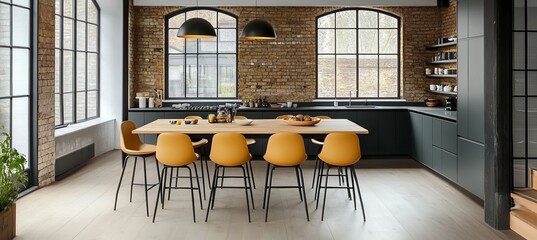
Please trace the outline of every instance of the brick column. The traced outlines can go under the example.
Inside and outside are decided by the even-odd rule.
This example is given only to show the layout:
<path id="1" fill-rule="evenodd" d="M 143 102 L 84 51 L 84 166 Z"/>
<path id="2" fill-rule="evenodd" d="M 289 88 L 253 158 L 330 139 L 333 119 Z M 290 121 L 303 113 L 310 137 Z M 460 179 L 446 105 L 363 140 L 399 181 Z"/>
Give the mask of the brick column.
<path id="1" fill-rule="evenodd" d="M 55 122 L 55 99 L 54 95 L 55 83 L 55 0 L 38 0 L 38 83 L 38 121 L 38 152 L 37 157 L 38 165 L 38 180 L 40 188 L 53 182 L 55 178 L 55 140 L 54 136 Z"/>

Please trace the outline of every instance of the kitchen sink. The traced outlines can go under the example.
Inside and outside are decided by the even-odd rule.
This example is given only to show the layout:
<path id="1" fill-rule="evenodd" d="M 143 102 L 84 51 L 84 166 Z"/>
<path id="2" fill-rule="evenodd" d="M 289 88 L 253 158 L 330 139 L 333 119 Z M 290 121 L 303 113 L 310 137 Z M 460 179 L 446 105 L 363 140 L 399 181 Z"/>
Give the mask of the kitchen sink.
<path id="1" fill-rule="evenodd" d="M 351 106 L 347 105 L 344 107 L 349 108 L 375 108 L 378 106 L 372 105 L 349 105 Z"/>

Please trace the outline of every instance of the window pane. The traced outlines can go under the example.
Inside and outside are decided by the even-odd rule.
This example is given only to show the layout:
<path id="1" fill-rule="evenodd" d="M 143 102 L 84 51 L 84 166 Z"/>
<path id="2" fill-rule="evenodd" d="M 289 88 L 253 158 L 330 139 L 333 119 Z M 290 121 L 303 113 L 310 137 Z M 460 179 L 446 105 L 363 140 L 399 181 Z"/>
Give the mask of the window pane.
<path id="1" fill-rule="evenodd" d="M 356 53 L 356 30 L 354 29 L 346 29 L 342 30 L 338 29 L 336 31 L 336 53 Z"/>
<path id="2" fill-rule="evenodd" d="M 77 4 L 77 19 L 85 21 L 86 19 L 86 0 L 76 0 Z M 90 1 L 92 0 L 88 0 Z"/>
<path id="3" fill-rule="evenodd" d="M 525 95 L 525 71 L 514 71 L 512 72 L 513 84 L 513 95 L 517 96 L 521 96 Z"/>
<path id="4" fill-rule="evenodd" d="M 70 17 L 74 17 L 73 14 L 73 0 L 63 0 L 63 16 Z"/>
<path id="5" fill-rule="evenodd" d="M 30 1 L 28 0 L 12 0 L 12 3 L 18 5 L 25 7 L 30 7 Z"/>
<path id="6" fill-rule="evenodd" d="M 218 91 L 218 97 L 235 97 L 236 95 L 236 55 L 227 54 L 225 55 L 219 55 L 218 66 L 219 86 Z"/>
<path id="7" fill-rule="evenodd" d="M 10 49 L 8 48 L 4 48 L 0 47 L 0 97 L 6 96 L 10 96 L 10 78 L 11 64 Z"/>
<path id="8" fill-rule="evenodd" d="M 526 55 L 525 42 L 525 34 L 523 33 L 512 33 L 514 34 L 513 38 L 513 68 L 516 69 L 525 69 L 525 59 Z"/>
<path id="9" fill-rule="evenodd" d="M 376 30 L 359 30 L 359 53 L 378 53 L 378 31 Z"/>
<path id="10" fill-rule="evenodd" d="M 398 28 L 397 20 L 396 18 L 385 14 L 379 13 L 379 28 Z"/>
<path id="11" fill-rule="evenodd" d="M 398 33 L 397 35 L 397 30 L 386 30 L 382 29 L 380 30 L 379 31 L 379 47 L 380 53 L 397 54 L 398 41 L 397 39 Z"/>
<path id="12" fill-rule="evenodd" d="M 60 48 L 61 40 L 61 18 L 59 16 L 55 16 L 55 48 Z"/>
<path id="13" fill-rule="evenodd" d="M 88 90 L 96 90 L 98 87 L 98 67 L 97 54 L 93 53 L 88 53 L 87 56 L 87 80 Z"/>
<path id="14" fill-rule="evenodd" d="M 197 57 L 194 55 L 187 55 L 186 68 L 186 97 L 197 97 L 197 78 L 198 74 L 197 65 Z"/>
<path id="15" fill-rule="evenodd" d="M 10 129 L 10 125 L 11 121 L 10 116 L 11 112 L 10 111 L 11 108 L 10 99 L 0 99 L 0 126 L 3 126 L 5 131 L 9 133 Z M 3 139 L 0 135 L 0 140 L 4 140 Z"/>
<path id="16" fill-rule="evenodd" d="M 74 123 L 73 122 L 73 94 L 71 93 L 67 94 L 65 94 L 64 93 L 63 98 L 64 124 Z"/>
<path id="17" fill-rule="evenodd" d="M 527 18 L 527 30 L 531 30 L 532 31 L 537 30 L 537 1 L 535 0 L 528 0 L 527 3 L 527 9 L 528 13 Z"/>
<path id="18" fill-rule="evenodd" d="M 198 85 L 199 97 L 213 98 L 217 97 L 217 60 L 216 55 L 201 55 L 198 57 L 199 65 L 199 80 Z"/>
<path id="19" fill-rule="evenodd" d="M 169 28 L 174 28 L 178 29 L 184 23 L 185 19 L 185 14 L 180 14 L 173 17 L 168 20 L 168 24 Z M 176 36 L 175 34 L 174 36 Z"/>
<path id="20" fill-rule="evenodd" d="M 82 91 L 86 90 L 86 53 L 82 52 L 77 52 L 77 78 L 77 91 Z"/>
<path id="21" fill-rule="evenodd" d="M 60 65 L 61 59 L 61 55 L 60 50 L 56 49 L 55 52 L 55 93 L 60 93 L 60 86 L 61 68 L 61 63 Z"/>
<path id="22" fill-rule="evenodd" d="M 221 28 L 236 28 L 236 19 L 233 17 L 226 14 L 220 13 L 218 13 L 218 27 Z"/>
<path id="23" fill-rule="evenodd" d="M 528 32 L 528 40 L 527 38 L 528 46 L 527 52 L 528 64 L 528 69 L 537 69 L 537 44 L 534 43 L 537 43 L 537 32 Z"/>
<path id="24" fill-rule="evenodd" d="M 92 24 L 87 24 L 87 30 L 88 32 L 86 42 L 87 40 L 87 51 L 96 52 L 97 52 L 97 44 L 99 37 L 98 33 L 97 26 Z"/>
<path id="25" fill-rule="evenodd" d="M 193 10 L 195 11 L 190 11 L 186 13 L 186 18 L 187 20 L 193 18 L 201 18 L 207 20 L 215 29 L 217 26 L 216 19 L 217 21 L 217 12 L 212 10 Z"/>
<path id="26" fill-rule="evenodd" d="M 528 125 L 527 133 L 528 135 L 528 157 L 534 158 L 537 157 L 537 98 L 533 97 L 528 97 L 528 107 L 527 111 L 528 117 L 527 121 Z"/>
<path id="27" fill-rule="evenodd" d="M 341 55 L 337 56 L 336 63 L 336 74 L 337 97 L 349 97 L 349 91 L 357 89 L 356 82 L 356 55 Z"/>
<path id="28" fill-rule="evenodd" d="M 359 28 L 377 28 L 378 26 L 378 21 L 377 12 L 366 10 L 359 10 L 359 18 L 358 22 L 359 24 Z"/>
<path id="29" fill-rule="evenodd" d="M 30 53 L 28 49 L 13 49 L 13 96 L 24 95 L 29 95 L 30 71 L 30 59 L 29 55 Z"/>
<path id="30" fill-rule="evenodd" d="M 319 29 L 318 32 L 318 53 L 334 53 L 335 51 L 335 30 L 331 29 Z"/>
<path id="31" fill-rule="evenodd" d="M 55 125 L 61 125 L 61 110 L 60 105 L 61 101 L 60 100 L 60 96 L 59 94 L 55 94 Z"/>
<path id="32" fill-rule="evenodd" d="M 85 51 L 86 49 L 86 24 L 83 22 L 77 21 L 77 50 L 81 51 Z"/>
<path id="33" fill-rule="evenodd" d="M 372 55 L 360 55 L 359 58 L 359 97 L 378 97 L 378 56 L 376 55 L 370 56 Z"/>
<path id="34" fill-rule="evenodd" d="M 96 91 L 88 91 L 87 94 L 88 102 L 87 118 L 97 117 L 98 99 L 98 92 Z"/>
<path id="35" fill-rule="evenodd" d="M 29 100 L 26 96 L 21 98 L 13 98 L 12 115 L 12 129 L 17 130 L 12 132 L 12 146 L 25 156 L 29 156 L 29 120 Z"/>
<path id="36" fill-rule="evenodd" d="M 236 41 L 236 29 L 219 29 L 218 32 L 218 52 L 223 53 L 235 53 L 236 51 L 236 46 L 237 42 Z"/>
<path id="37" fill-rule="evenodd" d="M 17 46 L 28 47 L 30 46 L 30 14 L 29 10 L 17 7 L 13 7 L 13 46 Z"/>
<path id="38" fill-rule="evenodd" d="M 59 14 L 57 15 L 61 14 L 62 9 L 61 2 L 62 4 L 62 0 L 55 0 L 55 14 Z"/>
<path id="39" fill-rule="evenodd" d="M 169 97 L 185 97 L 185 88 L 184 69 L 185 71 L 184 64 L 184 55 L 170 55 L 168 59 L 169 66 L 168 67 L 168 88 Z"/>
<path id="40" fill-rule="evenodd" d="M 379 97 L 397 97 L 398 89 L 398 75 L 397 77 L 398 71 L 398 62 L 397 55 L 380 55 L 379 58 L 379 87 L 380 85 L 379 93 Z"/>
<path id="41" fill-rule="evenodd" d="M 528 71 L 528 95 L 537 95 L 537 71 Z"/>
<path id="42" fill-rule="evenodd" d="M 88 22 L 94 23 L 97 24 L 98 22 L 98 12 L 96 7 L 93 3 L 93 0 L 87 0 L 88 7 L 87 8 L 87 18 Z"/>
<path id="43" fill-rule="evenodd" d="M 336 28 L 355 28 L 356 26 L 356 10 L 349 10 L 347 11 L 341 11 L 336 13 Z"/>
<path id="44" fill-rule="evenodd" d="M 334 97 L 335 91 L 335 55 L 318 55 L 318 97 L 323 98 L 330 97 Z"/>
<path id="45" fill-rule="evenodd" d="M 85 120 L 86 118 L 86 112 L 85 114 L 86 108 L 86 93 L 84 92 L 78 92 L 77 95 L 77 102 L 76 113 L 77 121 Z"/>
<path id="46" fill-rule="evenodd" d="M 184 53 L 185 51 L 185 39 L 176 37 L 177 33 L 178 30 L 176 29 L 172 30 L 169 30 L 168 45 L 168 52 L 171 53 Z"/>
<path id="47" fill-rule="evenodd" d="M 216 43 L 217 38 L 200 38 L 199 41 L 199 53 L 216 53 L 217 49 L 216 47 L 217 41 Z"/>
<path id="48" fill-rule="evenodd" d="M 73 52 L 71 51 L 64 51 L 63 54 L 63 65 L 62 63 L 63 71 L 63 92 L 72 92 L 73 90 L 73 75 L 74 67 L 73 63 L 74 59 Z"/>
<path id="49" fill-rule="evenodd" d="M 335 14 L 333 13 L 331 14 L 329 14 L 322 17 L 318 18 L 317 27 L 320 28 L 334 28 L 335 26 Z"/>
<path id="50" fill-rule="evenodd" d="M 74 25 L 73 20 L 65 18 L 63 18 L 64 27 L 63 32 L 63 48 L 66 49 L 73 49 L 73 43 L 74 45 L 73 38 L 74 34 L 73 23 Z"/>
<path id="51" fill-rule="evenodd" d="M 197 53 L 198 47 L 198 43 L 197 39 L 187 38 L 186 40 L 185 38 L 186 44 L 186 53 Z"/>
<path id="52" fill-rule="evenodd" d="M 10 45 L 11 32 L 10 23 L 10 6 L 6 4 L 0 4 L 0 45 Z"/>

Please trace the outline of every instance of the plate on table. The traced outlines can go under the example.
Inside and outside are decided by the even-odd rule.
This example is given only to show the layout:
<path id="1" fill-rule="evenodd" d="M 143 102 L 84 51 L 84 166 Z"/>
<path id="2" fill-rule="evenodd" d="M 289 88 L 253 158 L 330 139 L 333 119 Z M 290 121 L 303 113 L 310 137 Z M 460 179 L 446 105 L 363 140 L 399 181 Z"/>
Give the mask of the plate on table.
<path id="1" fill-rule="evenodd" d="M 249 125 L 254 121 L 251 119 L 235 119 L 234 122 L 240 125 L 245 126 Z"/>
<path id="2" fill-rule="evenodd" d="M 289 119 L 290 120 L 283 120 L 286 124 L 294 126 L 312 126 L 320 122 L 321 120 L 321 119 L 313 116 L 311 121 L 297 121 Z"/>

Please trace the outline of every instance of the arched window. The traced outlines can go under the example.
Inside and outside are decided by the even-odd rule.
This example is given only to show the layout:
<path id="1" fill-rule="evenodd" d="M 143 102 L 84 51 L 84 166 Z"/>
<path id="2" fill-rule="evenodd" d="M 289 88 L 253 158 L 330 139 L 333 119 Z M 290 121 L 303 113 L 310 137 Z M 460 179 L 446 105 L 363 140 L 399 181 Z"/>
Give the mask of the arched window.
<path id="1" fill-rule="evenodd" d="M 237 16 L 216 9 L 210 8 L 187 8 L 167 15 L 165 21 L 166 47 L 165 45 L 166 57 L 165 71 L 166 99 L 202 99 L 237 98 Z M 177 31 L 186 20 L 194 17 L 202 18 L 210 22 L 216 30 L 217 37 L 204 39 L 186 39 L 177 37 Z"/>
<path id="2" fill-rule="evenodd" d="M 100 9 L 95 0 L 55 0 L 55 18 L 55 32 L 56 65 L 55 74 L 55 125 L 60 126 L 75 123 L 82 122 L 99 116 L 99 49 Z"/>
<path id="3" fill-rule="evenodd" d="M 399 98 L 400 43 L 400 28 L 399 17 L 389 13 L 377 10 L 357 8 L 358 9 L 344 9 L 317 16 L 317 98 L 348 98 L 351 91 L 353 98 Z"/>

